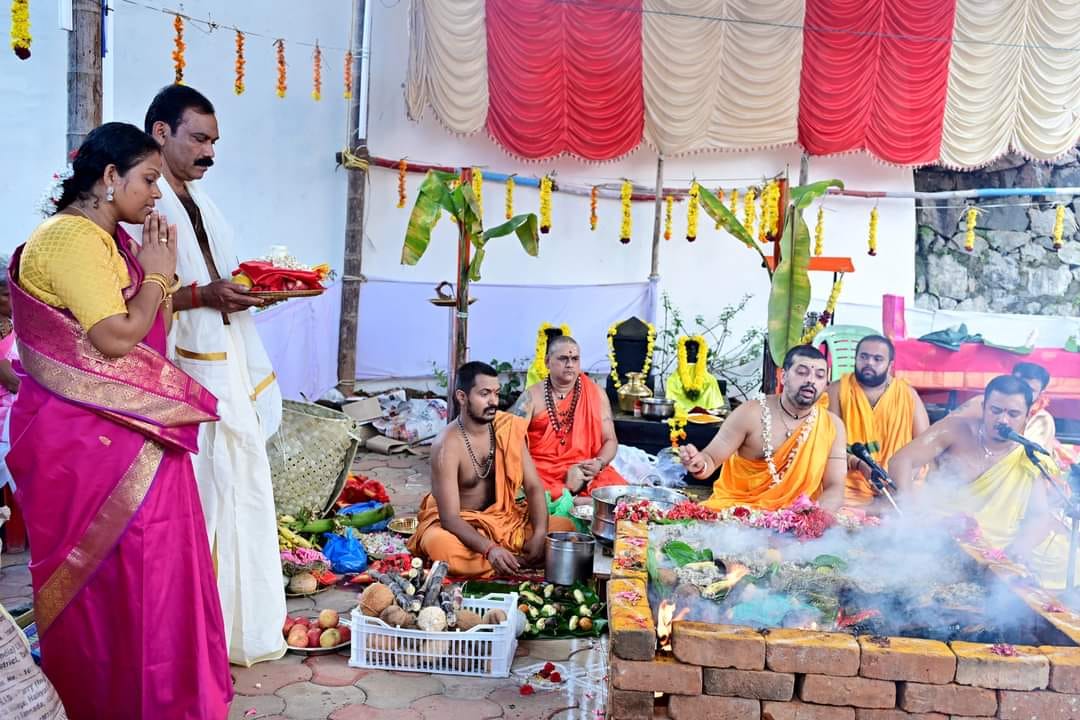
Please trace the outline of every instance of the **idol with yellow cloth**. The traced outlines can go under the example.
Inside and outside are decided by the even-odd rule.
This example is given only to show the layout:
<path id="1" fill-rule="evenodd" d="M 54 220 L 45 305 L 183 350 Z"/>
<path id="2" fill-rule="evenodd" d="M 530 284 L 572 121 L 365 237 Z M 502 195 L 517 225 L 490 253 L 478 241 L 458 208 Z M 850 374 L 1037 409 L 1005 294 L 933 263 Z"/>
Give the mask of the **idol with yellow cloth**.
<path id="1" fill-rule="evenodd" d="M 1030 568 L 1043 587 L 1054 589 L 1063 587 L 1068 548 L 1067 529 L 1051 507 L 1058 496 L 1040 470 L 1017 444 L 1000 436 L 998 429 L 1002 424 L 1019 433 L 1026 423 L 1032 400 L 1031 390 L 1024 381 L 1013 376 L 999 376 L 991 381 L 984 391 L 982 416 L 977 418 L 952 416 L 941 421 L 896 454 L 889 463 L 890 474 L 901 490 L 904 501 L 911 506 L 925 505 L 927 510 L 947 515 L 966 514 L 977 520 L 982 540 Z M 925 483 L 916 493 L 913 482 L 914 475 L 924 466 L 931 466 Z M 1044 463 L 1044 469 L 1053 476 L 1052 463 Z"/>
<path id="2" fill-rule="evenodd" d="M 789 349 L 783 364 L 783 389 L 779 395 L 763 396 L 741 405 L 725 420 L 716 436 L 702 451 L 689 444 L 680 449 L 681 460 L 690 474 L 699 479 L 710 477 L 720 467 L 720 474 L 705 505 L 716 510 L 737 506 L 773 511 L 790 506 L 800 495 L 806 495 L 828 509 L 837 509 L 842 504 L 846 469 L 846 437 L 842 422 L 819 401 L 827 386 L 828 369 L 824 356 L 814 347 L 803 345 Z"/>
<path id="3" fill-rule="evenodd" d="M 925 407 L 915 391 L 906 381 L 894 377 L 892 373 L 895 351 L 891 341 L 881 335 L 870 335 L 859 341 L 855 354 L 855 370 L 830 385 L 828 393 L 830 409 L 844 421 L 849 446 L 860 443 L 867 447 L 878 464 L 883 468 L 894 453 L 930 427 Z M 845 505 L 851 507 L 868 505 L 875 499 L 875 492 L 869 480 L 871 471 L 865 462 L 849 454 L 845 493 Z"/>
<path id="4" fill-rule="evenodd" d="M 419 524 L 407 547 L 412 554 L 448 563 L 450 575 L 461 577 L 513 576 L 523 568 L 542 564 L 547 530 L 573 531 L 573 525 L 566 518 L 549 521 L 544 490 L 527 451 L 525 437 L 527 423 L 519 417 L 498 412 L 499 384 L 496 370 L 483 363 L 471 362 L 460 367 L 455 395 L 461 413 L 437 436 L 432 449 L 432 492 L 422 499 L 418 516 Z M 518 502 L 523 491 L 526 503 Z"/>
<path id="5" fill-rule="evenodd" d="M 703 336 L 680 336 L 678 340 L 678 364 L 676 370 L 667 380 L 665 386 L 666 397 L 674 402 L 676 408 L 688 413 L 696 407 L 711 410 L 724 407 L 725 400 L 717 379 L 708 372 L 708 347 Z"/>

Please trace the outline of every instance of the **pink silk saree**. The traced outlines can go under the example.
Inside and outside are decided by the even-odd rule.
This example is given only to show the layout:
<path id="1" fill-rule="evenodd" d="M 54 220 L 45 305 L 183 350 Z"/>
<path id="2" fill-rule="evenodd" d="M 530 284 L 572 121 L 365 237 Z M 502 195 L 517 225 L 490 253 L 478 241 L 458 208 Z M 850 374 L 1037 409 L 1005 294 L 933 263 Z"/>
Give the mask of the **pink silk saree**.
<path id="1" fill-rule="evenodd" d="M 12 259 L 10 284 L 23 381 L 11 413 L 8 465 L 17 485 L 17 499 L 24 511 L 31 548 L 35 614 L 41 641 L 43 669 L 56 688 L 72 720 L 219 720 L 226 717 L 232 693 L 222 617 L 203 517 L 189 454 L 197 450 L 198 423 L 216 420 L 216 398 L 164 358 L 166 335 L 161 314 L 143 342 L 124 358 L 110 359 L 99 354 L 72 315 L 37 301 L 17 285 L 20 249 Z M 133 281 L 124 298 L 128 299 L 139 290 L 143 273 L 132 254 L 130 238 L 121 230 L 119 243 Z"/>

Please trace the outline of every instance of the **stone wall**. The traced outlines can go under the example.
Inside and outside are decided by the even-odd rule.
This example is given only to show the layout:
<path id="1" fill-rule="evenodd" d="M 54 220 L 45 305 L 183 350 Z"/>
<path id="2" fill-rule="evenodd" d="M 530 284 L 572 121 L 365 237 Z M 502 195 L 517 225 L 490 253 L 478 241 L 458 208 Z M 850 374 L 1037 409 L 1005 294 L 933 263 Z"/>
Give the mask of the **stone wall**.
<path id="1" fill-rule="evenodd" d="M 917 209 L 917 232 L 915 306 L 930 309 L 987 311 L 1060 316 L 1080 315 L 1080 234 L 1077 227 L 1080 199 L 1067 198 L 1063 247 L 1055 253 L 1051 236 L 1055 220 L 1056 204 L 1023 196 L 979 201 L 974 252 L 964 251 L 965 210 L 961 199 Z M 1051 164 L 1030 162 L 1018 156 L 1005 156 L 984 169 L 960 173 L 935 166 L 915 172 L 915 189 L 922 192 L 984 188 L 1041 187 L 1080 187 L 1080 147 Z"/>

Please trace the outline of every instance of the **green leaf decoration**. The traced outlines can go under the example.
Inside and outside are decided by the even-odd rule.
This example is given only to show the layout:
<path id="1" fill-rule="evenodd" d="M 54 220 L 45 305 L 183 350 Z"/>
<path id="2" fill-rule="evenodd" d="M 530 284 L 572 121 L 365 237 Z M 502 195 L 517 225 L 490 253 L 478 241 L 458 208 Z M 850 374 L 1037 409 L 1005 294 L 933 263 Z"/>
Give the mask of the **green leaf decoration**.
<path id="1" fill-rule="evenodd" d="M 431 170 L 424 177 L 411 213 L 402 250 L 401 263 L 405 265 L 415 265 L 422 257 L 430 243 L 431 230 L 439 215 L 443 211 L 456 216 L 456 209 L 448 187 L 449 183 L 457 177 L 453 174 Z"/>
<path id="2" fill-rule="evenodd" d="M 469 279 L 474 282 L 481 279 L 480 268 L 486 253 L 486 245 L 489 239 L 516 233 L 522 248 L 531 256 L 536 257 L 539 252 L 539 244 L 538 221 L 535 214 L 524 214 L 515 216 L 509 220 L 493 228 L 483 231 L 477 235 L 472 237 L 472 242 L 476 250 L 469 267 Z"/>
<path id="3" fill-rule="evenodd" d="M 798 344 L 803 333 L 803 325 L 811 294 L 809 275 L 810 245 L 810 234 L 802 215 L 793 205 L 789 205 L 781 239 L 781 260 L 773 273 L 768 306 L 768 337 L 770 353 L 775 364 L 780 367 L 788 350 Z"/>
<path id="4" fill-rule="evenodd" d="M 844 188 L 843 182 L 838 179 L 830 179 L 816 182 L 802 186 L 794 187 L 789 190 L 789 201 L 800 211 L 806 208 L 818 197 L 826 193 L 830 187 Z"/>
<path id="5" fill-rule="evenodd" d="M 759 245 L 746 229 L 742 223 L 724 204 L 714 193 L 699 184 L 699 203 L 709 217 L 721 225 L 732 235 L 746 246 L 756 252 L 765 263 L 765 257 Z"/>

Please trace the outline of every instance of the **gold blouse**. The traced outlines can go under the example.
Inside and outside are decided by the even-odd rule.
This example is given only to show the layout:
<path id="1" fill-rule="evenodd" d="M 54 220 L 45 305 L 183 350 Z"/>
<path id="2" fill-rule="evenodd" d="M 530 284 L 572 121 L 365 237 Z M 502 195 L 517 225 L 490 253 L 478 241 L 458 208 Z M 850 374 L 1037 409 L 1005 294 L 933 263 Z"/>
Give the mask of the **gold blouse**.
<path id="1" fill-rule="evenodd" d="M 122 292 L 131 282 L 126 263 L 113 238 L 96 224 L 86 218 L 61 214 L 48 219 L 36 228 L 24 247 L 20 262 L 18 282 L 23 289 L 39 300 L 53 307 L 69 310 L 86 332 L 104 318 L 128 313 Z"/>

